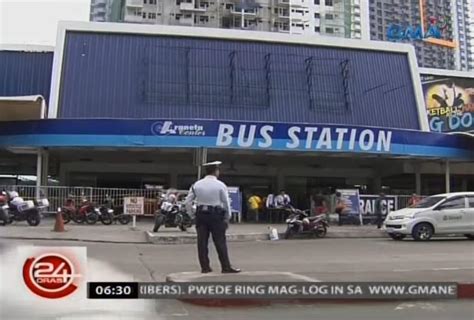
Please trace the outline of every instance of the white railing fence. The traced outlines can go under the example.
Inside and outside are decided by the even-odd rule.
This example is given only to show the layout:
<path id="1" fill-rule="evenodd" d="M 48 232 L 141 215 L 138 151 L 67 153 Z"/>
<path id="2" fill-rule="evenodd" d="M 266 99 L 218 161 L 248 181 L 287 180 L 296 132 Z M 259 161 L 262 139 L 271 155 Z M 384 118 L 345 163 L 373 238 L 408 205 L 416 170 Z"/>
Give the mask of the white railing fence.
<path id="1" fill-rule="evenodd" d="M 145 215 L 153 215 L 157 208 L 159 196 L 167 191 L 159 189 L 134 189 L 112 188 L 75 187 L 59 186 L 42 186 L 40 187 L 28 185 L 0 185 L 0 190 L 11 191 L 17 191 L 21 197 L 26 200 L 30 200 L 38 198 L 48 198 L 50 205 L 47 212 L 56 212 L 57 208 L 63 206 L 67 199 L 73 199 L 77 205 L 81 203 L 84 198 L 98 205 L 103 204 L 109 199 L 113 200 L 113 204 L 119 211 L 123 206 L 123 197 L 145 197 Z M 176 190 L 181 194 L 185 195 L 188 191 L 180 190 Z"/>

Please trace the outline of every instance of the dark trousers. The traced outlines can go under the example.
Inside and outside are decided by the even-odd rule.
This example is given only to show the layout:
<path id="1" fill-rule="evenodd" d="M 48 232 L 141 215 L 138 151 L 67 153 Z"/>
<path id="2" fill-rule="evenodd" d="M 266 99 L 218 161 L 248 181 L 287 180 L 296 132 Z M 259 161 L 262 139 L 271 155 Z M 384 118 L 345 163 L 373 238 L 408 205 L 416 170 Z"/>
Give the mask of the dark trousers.
<path id="1" fill-rule="evenodd" d="M 200 262 L 201 269 L 210 269 L 210 263 L 208 255 L 208 243 L 210 234 L 212 234 L 213 241 L 216 248 L 222 269 L 229 269 L 231 265 L 229 260 L 226 242 L 226 235 L 227 223 L 222 215 L 215 214 L 197 213 L 196 218 L 197 241 L 199 262 Z"/>
<path id="2" fill-rule="evenodd" d="M 376 220 L 377 228 L 379 228 L 380 229 L 383 223 L 383 216 L 380 212 L 380 214 L 376 214 Z"/>

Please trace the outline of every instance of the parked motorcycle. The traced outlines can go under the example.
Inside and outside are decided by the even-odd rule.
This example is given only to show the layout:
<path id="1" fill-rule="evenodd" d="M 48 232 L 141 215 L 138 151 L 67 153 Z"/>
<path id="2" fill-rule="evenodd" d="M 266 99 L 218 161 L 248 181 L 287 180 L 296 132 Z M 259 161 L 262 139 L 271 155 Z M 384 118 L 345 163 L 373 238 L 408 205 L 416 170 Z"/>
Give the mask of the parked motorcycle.
<path id="1" fill-rule="evenodd" d="M 58 208 L 58 213 L 59 211 L 62 215 L 63 220 L 65 224 L 69 223 L 72 219 L 72 217 L 78 214 L 78 209 L 72 195 L 70 195 L 66 200 L 64 206 Z"/>
<path id="2" fill-rule="evenodd" d="M 66 219 L 65 219 L 63 215 L 63 221 L 69 218 L 68 216 L 69 214 L 71 220 L 79 224 L 86 222 L 88 224 L 95 224 L 99 219 L 99 215 L 95 209 L 94 204 L 87 199 L 83 197 L 81 206 L 78 209 L 74 210 L 72 206 L 69 207 L 69 211 L 67 210 L 61 212 L 66 212 Z M 60 209 L 63 210 L 63 208 Z"/>
<path id="3" fill-rule="evenodd" d="M 113 203 L 113 199 L 107 196 L 105 203 L 98 208 L 94 209 L 96 210 L 98 209 L 99 218 L 101 222 L 105 225 L 111 225 L 114 221 L 118 221 L 124 225 L 129 224 L 132 218 L 131 215 L 125 214 L 115 209 Z"/>
<path id="4" fill-rule="evenodd" d="M 329 226 L 324 214 L 319 215 L 310 217 L 308 210 L 304 211 L 292 207 L 290 216 L 286 219 L 287 227 L 284 236 L 285 239 L 288 239 L 292 237 L 297 234 L 310 234 L 318 238 L 322 238 L 326 236 L 327 230 Z"/>
<path id="5" fill-rule="evenodd" d="M 36 226 L 40 224 L 41 220 L 41 215 L 44 210 L 49 206 L 49 201 L 45 198 L 34 201 L 30 200 L 24 201 L 15 190 L 11 192 L 2 192 L 2 198 L 3 204 L 1 208 L 0 219 L 3 223 L 3 225 L 9 224 L 15 221 L 25 221 L 31 226 Z"/>
<path id="6" fill-rule="evenodd" d="M 161 209 L 155 213 L 155 230 L 157 231 L 163 225 L 166 227 L 178 227 L 181 231 L 185 231 L 194 224 L 191 217 L 186 211 L 184 203 L 173 202 L 168 199 L 162 202 Z"/>

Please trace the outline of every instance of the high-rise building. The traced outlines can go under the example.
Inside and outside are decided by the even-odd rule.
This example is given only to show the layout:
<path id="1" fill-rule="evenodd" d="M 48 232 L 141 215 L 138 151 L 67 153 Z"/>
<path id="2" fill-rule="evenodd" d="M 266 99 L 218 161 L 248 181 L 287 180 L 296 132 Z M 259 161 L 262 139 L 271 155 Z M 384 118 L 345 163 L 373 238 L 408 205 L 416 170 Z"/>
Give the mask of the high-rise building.
<path id="1" fill-rule="evenodd" d="M 472 52 L 474 44 L 474 26 L 473 22 L 474 16 L 474 9 L 473 7 L 474 1 L 470 0 L 455 0 L 456 8 L 455 16 L 457 28 L 457 37 L 459 46 L 456 59 L 457 65 L 459 70 L 474 70 L 474 57 Z"/>
<path id="2" fill-rule="evenodd" d="M 420 67 L 449 69 L 468 70 L 471 58 L 471 51 L 470 47 L 473 40 L 470 22 L 472 17 L 470 4 L 472 0 L 410 0 L 404 1 L 382 0 L 369 0 L 370 39 L 374 40 L 410 42 L 414 45 Z"/>
<path id="3" fill-rule="evenodd" d="M 470 55 L 469 64 L 469 70 L 474 70 L 474 0 L 471 0 L 471 4 L 470 9 L 471 7 L 470 27 L 470 38 L 469 57 Z"/>
<path id="4" fill-rule="evenodd" d="M 114 20 L 106 17 L 105 20 L 98 20 L 91 15 L 91 21 L 102 21 L 155 24 L 207 27 L 217 28 L 240 29 L 289 33 L 294 34 L 316 34 L 360 39 L 364 37 L 368 40 L 368 30 L 361 21 L 366 14 L 360 4 L 361 0 L 223 0 L 96 0 L 92 2 L 101 2 L 121 3 L 122 11 L 122 18 Z"/>
<path id="5" fill-rule="evenodd" d="M 125 0 L 91 0 L 90 17 L 90 21 L 100 22 L 119 21 L 121 20 L 122 5 Z"/>

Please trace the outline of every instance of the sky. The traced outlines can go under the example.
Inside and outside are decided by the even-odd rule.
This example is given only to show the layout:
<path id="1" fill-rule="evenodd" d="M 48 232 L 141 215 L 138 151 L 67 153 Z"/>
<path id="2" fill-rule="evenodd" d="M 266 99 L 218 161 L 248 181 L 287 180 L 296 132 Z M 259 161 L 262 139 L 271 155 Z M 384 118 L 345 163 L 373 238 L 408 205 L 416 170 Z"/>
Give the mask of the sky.
<path id="1" fill-rule="evenodd" d="M 56 39 L 56 30 L 58 21 L 64 20 L 77 21 L 89 21 L 90 0 L 0 0 L 0 44 L 18 44 L 47 45 L 54 46 Z"/>

